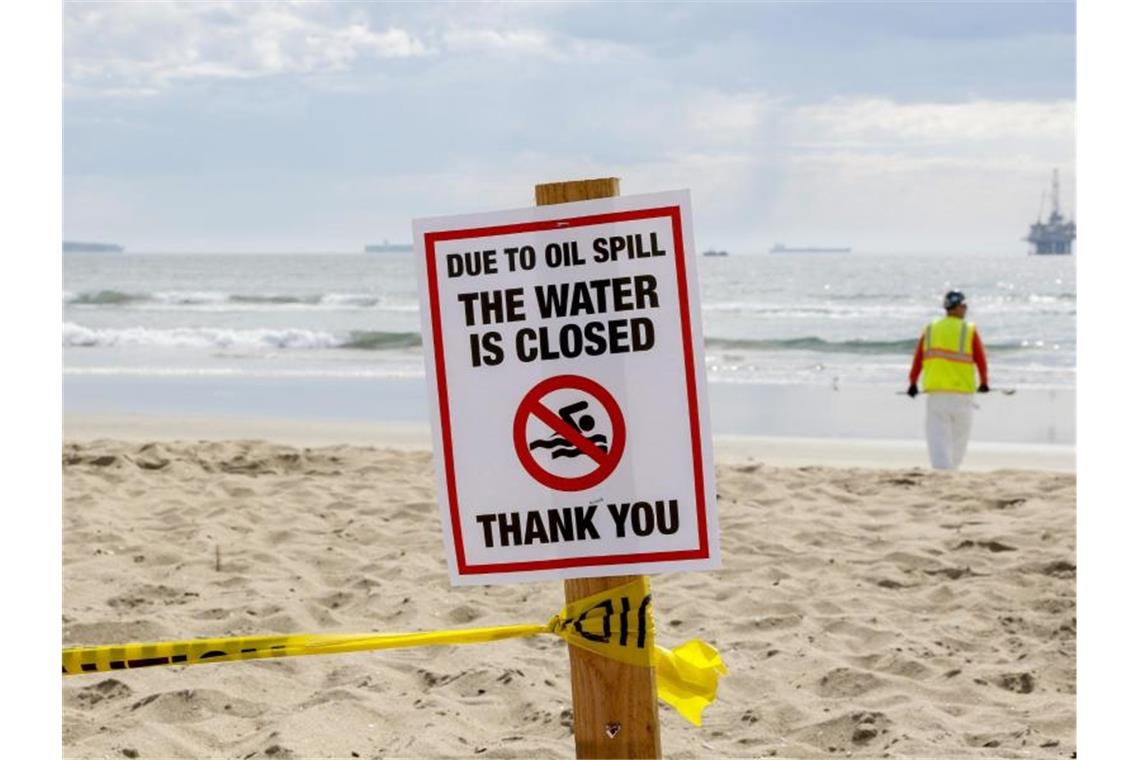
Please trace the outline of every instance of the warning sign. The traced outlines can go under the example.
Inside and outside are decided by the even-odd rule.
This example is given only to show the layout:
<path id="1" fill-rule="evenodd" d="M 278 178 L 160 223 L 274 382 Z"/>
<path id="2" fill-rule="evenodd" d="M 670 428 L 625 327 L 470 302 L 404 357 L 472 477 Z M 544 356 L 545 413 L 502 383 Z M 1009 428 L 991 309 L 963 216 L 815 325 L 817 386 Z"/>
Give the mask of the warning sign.
<path id="1" fill-rule="evenodd" d="M 468 584 L 715 568 L 720 565 L 698 290 L 687 192 L 682 191 L 415 221 L 414 234 L 444 536 L 454 583 Z"/>
<path id="2" fill-rule="evenodd" d="M 543 380 L 522 399 L 514 423 L 514 439 L 516 451 L 523 466 L 539 483 L 562 491 L 578 491 L 595 486 L 604 481 L 615 470 L 625 446 L 625 424 L 616 401 L 603 387 L 587 378 L 571 375 L 563 375 Z M 587 473 L 577 475 L 558 474 L 555 459 L 568 458 L 586 456 L 593 464 Z M 577 391 L 576 400 L 564 405 L 558 404 L 556 412 L 544 404 L 545 398 L 562 389 Z M 597 423 L 591 411 L 591 401 L 607 415 L 610 421 L 610 433 L 596 432 Z M 554 432 L 547 436 L 541 436 L 531 439 L 527 432 L 532 418 Z M 536 449 L 546 455 L 536 454 Z"/>

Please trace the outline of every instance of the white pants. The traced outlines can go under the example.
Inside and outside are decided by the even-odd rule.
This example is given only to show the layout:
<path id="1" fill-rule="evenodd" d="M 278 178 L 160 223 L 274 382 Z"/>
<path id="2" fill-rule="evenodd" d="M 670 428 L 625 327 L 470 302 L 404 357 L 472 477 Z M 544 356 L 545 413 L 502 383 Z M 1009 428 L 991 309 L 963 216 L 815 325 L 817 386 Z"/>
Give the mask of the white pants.
<path id="1" fill-rule="evenodd" d="M 966 452 L 972 420 L 973 402 L 973 394 L 945 392 L 926 393 L 926 434 L 931 465 L 935 469 L 956 470 L 960 465 Z"/>

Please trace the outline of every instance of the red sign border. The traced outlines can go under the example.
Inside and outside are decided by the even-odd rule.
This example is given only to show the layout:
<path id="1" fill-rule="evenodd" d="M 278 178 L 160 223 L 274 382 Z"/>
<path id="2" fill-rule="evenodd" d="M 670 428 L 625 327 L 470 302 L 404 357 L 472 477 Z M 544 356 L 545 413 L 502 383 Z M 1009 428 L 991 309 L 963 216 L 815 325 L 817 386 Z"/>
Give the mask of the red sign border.
<path id="1" fill-rule="evenodd" d="M 688 285 L 680 206 L 672 205 L 536 221 L 423 233 L 430 307 L 430 313 L 445 476 L 454 550 L 459 576 L 548 570 L 578 567 L 602 567 L 611 565 L 708 559 L 710 555 L 697 389 L 693 352 Z M 458 503 L 443 343 L 438 279 L 435 263 L 437 242 L 628 222 L 657 218 L 670 218 L 674 245 L 686 387 L 689 405 L 690 439 L 692 453 L 699 544 L 696 548 L 667 551 L 555 558 L 543 560 L 469 564 L 465 554 Z"/>
<path id="2" fill-rule="evenodd" d="M 616 469 L 624 452 L 626 437 L 624 417 L 617 402 L 605 387 L 590 378 L 574 374 L 564 374 L 545 378 L 524 395 L 514 418 L 513 435 L 516 453 L 524 469 L 539 483 L 553 489 L 565 492 L 575 492 L 596 486 L 602 482 Z M 527 445 L 525 431 L 530 412 L 525 408 L 533 403 L 537 404 L 541 398 L 563 388 L 571 388 L 594 396 L 610 418 L 611 426 L 611 444 L 606 458 L 613 461 L 609 463 L 600 463 L 597 469 L 585 475 L 574 477 L 560 476 L 546 471 L 537 462 Z"/>

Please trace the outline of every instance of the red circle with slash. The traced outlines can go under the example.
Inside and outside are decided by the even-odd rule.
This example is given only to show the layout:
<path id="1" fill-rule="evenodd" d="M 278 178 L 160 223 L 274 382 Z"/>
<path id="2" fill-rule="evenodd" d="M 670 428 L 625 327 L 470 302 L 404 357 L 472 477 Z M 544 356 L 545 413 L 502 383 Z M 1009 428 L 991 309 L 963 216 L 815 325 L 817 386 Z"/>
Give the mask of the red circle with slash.
<path id="1" fill-rule="evenodd" d="M 620 408 L 611 394 L 600 384 L 588 378 L 576 375 L 560 375 L 542 380 L 524 396 L 514 417 L 513 436 L 516 453 L 525 470 L 542 485 L 561 491 L 580 491 L 597 485 L 605 480 L 616 468 L 624 451 L 626 440 L 626 427 Z M 583 392 L 598 402 L 609 416 L 612 428 L 611 443 L 608 451 L 604 451 L 548 407 L 542 404 L 542 399 L 550 393 L 564 388 Z M 583 475 L 568 477 L 549 472 L 537 462 L 526 440 L 526 426 L 532 415 L 564 438 L 582 453 L 594 461 L 598 467 Z"/>

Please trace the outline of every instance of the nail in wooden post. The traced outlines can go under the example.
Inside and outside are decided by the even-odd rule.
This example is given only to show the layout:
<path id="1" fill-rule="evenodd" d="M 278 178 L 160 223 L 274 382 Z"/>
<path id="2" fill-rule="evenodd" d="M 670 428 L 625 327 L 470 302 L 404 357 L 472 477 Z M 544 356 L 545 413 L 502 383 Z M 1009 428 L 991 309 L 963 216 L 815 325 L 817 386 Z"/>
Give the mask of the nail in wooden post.
<path id="1" fill-rule="evenodd" d="M 574 726 L 577 757 L 593 759 L 627 758 L 661 758 L 655 672 L 653 668 L 625 664 L 577 647 L 569 646 Z M 535 185 L 536 206 L 619 196 L 619 178 L 594 179 Z M 612 576 L 565 580 L 565 598 L 568 603 L 635 580 L 638 576 Z"/>

